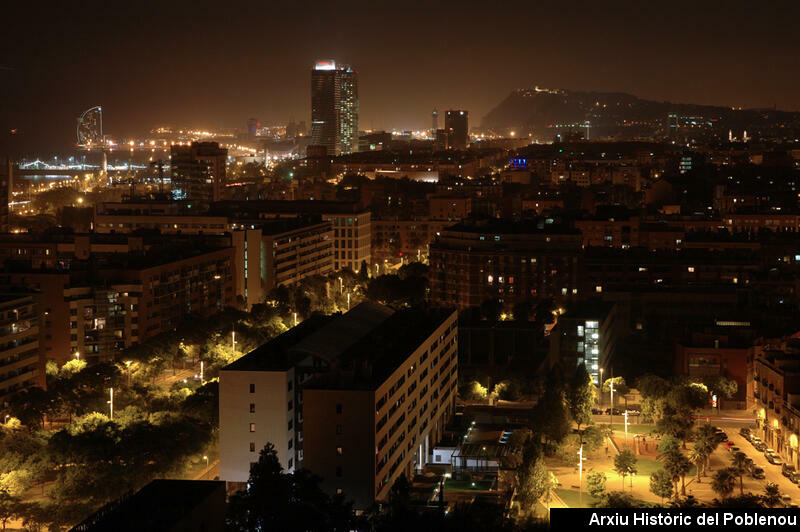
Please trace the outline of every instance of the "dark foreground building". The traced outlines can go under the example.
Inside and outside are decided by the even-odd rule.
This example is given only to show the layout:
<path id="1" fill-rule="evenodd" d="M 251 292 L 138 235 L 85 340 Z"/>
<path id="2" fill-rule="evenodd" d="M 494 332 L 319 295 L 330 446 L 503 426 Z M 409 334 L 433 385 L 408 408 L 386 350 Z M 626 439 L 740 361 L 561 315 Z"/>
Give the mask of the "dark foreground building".
<path id="1" fill-rule="evenodd" d="M 151 482 L 134 494 L 122 498 L 106 505 L 70 530 L 74 532 L 143 532 L 214 532 L 223 530 L 226 511 L 225 482 L 216 481 L 173 480 L 158 479 Z"/>

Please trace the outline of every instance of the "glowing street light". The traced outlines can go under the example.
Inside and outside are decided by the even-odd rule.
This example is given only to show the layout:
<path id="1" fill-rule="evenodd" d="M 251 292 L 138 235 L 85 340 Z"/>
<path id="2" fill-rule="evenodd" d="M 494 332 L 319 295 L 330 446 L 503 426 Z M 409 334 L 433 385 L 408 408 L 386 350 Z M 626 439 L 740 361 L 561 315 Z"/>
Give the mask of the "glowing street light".
<path id="1" fill-rule="evenodd" d="M 114 390 L 112 386 L 109 391 L 110 400 L 108 402 L 110 406 L 110 419 L 113 420 L 113 408 Z"/>
<path id="2" fill-rule="evenodd" d="M 577 453 L 578 454 L 579 462 L 579 507 L 583 507 L 582 504 L 582 466 L 584 459 L 582 451 L 582 443 Z"/>
<path id="3" fill-rule="evenodd" d="M 206 464 L 206 469 L 208 469 L 209 465 L 209 459 L 207 455 L 204 455 L 203 458 L 205 460 Z"/>
<path id="4" fill-rule="evenodd" d="M 628 435 L 628 410 L 626 409 L 624 413 L 624 418 L 625 438 L 625 444 L 627 447 Z"/>

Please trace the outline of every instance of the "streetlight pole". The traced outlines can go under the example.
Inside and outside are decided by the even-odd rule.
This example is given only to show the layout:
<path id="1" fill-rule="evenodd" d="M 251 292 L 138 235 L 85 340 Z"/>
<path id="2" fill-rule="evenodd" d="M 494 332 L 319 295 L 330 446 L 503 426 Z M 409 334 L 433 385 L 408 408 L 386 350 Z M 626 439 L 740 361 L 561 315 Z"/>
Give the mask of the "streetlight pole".
<path id="1" fill-rule="evenodd" d="M 130 387 L 131 379 L 131 371 L 130 369 L 131 365 L 131 361 L 129 360 L 124 362 L 125 363 L 127 371 L 127 383 L 128 387 Z"/>
<path id="2" fill-rule="evenodd" d="M 350 294 L 348 291 L 347 298 L 347 306 L 348 312 L 350 309 Z"/>
<path id="3" fill-rule="evenodd" d="M 294 322 L 294 326 L 297 326 L 297 312 L 294 312 L 293 314 Z"/>
<path id="4" fill-rule="evenodd" d="M 603 379 L 603 373 L 604 369 L 602 368 L 603 367 L 599 368 L 599 395 L 598 393 L 599 406 L 602 407 L 602 399 L 603 391 L 602 393 Z"/>
<path id="5" fill-rule="evenodd" d="M 579 463 L 579 507 L 583 508 L 582 501 L 582 466 L 583 458 L 582 447 L 582 443 L 578 451 Z"/>
<path id="6" fill-rule="evenodd" d="M 625 444 L 627 448 L 628 436 L 628 410 L 626 409 L 624 413 L 624 418 L 625 438 Z"/>
<path id="7" fill-rule="evenodd" d="M 200 361 L 200 375 L 201 385 L 204 384 L 204 362 L 202 361 Z"/>
<path id="8" fill-rule="evenodd" d="M 109 391 L 110 397 L 109 403 L 110 407 L 110 420 L 113 420 L 113 408 L 114 390 L 112 386 Z"/>
<path id="9" fill-rule="evenodd" d="M 614 389 L 614 385 L 613 376 L 610 381 L 610 400 L 611 404 L 610 407 L 610 423 L 612 432 L 613 434 L 613 420 L 614 402 L 613 397 Z"/>

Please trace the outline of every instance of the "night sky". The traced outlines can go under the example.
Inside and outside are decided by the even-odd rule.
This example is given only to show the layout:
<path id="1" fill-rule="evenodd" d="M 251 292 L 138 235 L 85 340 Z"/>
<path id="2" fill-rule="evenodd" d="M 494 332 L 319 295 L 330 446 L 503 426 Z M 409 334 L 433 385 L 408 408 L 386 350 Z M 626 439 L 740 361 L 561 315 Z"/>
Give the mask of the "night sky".
<path id="1" fill-rule="evenodd" d="M 628 92 L 644 98 L 685 102 L 800 110 L 800 36 L 797 31 L 800 1 L 643 2 L 536 2 L 307 2 L 176 2 L 164 1 L 96 2 L 4 2 L 0 38 L 0 123 L 6 143 L 9 128 L 18 128 L 25 151 L 67 149 L 74 141 L 75 118 L 88 106 L 104 105 L 105 132 L 121 138 L 143 134 L 155 126 L 244 128 L 248 116 L 269 124 L 309 119 L 309 70 L 316 58 L 333 58 L 350 64 L 359 72 L 360 128 L 429 128 L 431 109 L 468 108 L 473 125 L 514 88 L 537 85 L 556 88 Z"/>

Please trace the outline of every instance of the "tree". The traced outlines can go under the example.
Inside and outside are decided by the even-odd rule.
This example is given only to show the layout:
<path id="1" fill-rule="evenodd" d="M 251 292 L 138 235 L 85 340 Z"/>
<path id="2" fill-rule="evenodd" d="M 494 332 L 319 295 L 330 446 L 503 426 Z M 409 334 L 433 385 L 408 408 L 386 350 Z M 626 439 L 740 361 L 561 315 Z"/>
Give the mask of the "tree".
<path id="1" fill-rule="evenodd" d="M 603 498 L 593 504 L 594 507 L 605 508 L 636 508 L 642 506 L 631 494 L 618 491 L 613 491 L 611 492 L 607 492 Z"/>
<path id="2" fill-rule="evenodd" d="M 768 482 L 765 486 L 763 495 L 761 496 L 763 503 L 769 507 L 773 507 L 777 505 L 781 500 L 781 496 L 780 492 L 779 487 L 776 483 L 772 482 Z"/>
<path id="3" fill-rule="evenodd" d="M 712 482 L 712 490 L 723 499 L 725 499 L 729 497 L 733 491 L 736 483 L 737 472 L 730 468 L 724 468 L 717 471 L 714 476 Z"/>
<path id="4" fill-rule="evenodd" d="M 614 459 L 614 469 L 622 478 L 623 492 L 624 490 L 624 483 L 625 477 L 635 474 L 638 470 L 637 463 L 637 459 L 633 452 L 629 450 L 622 450 Z"/>
<path id="5" fill-rule="evenodd" d="M 528 507 L 534 504 L 537 500 L 543 496 L 546 490 L 546 485 L 549 477 L 549 473 L 545 467 L 543 459 L 540 457 L 531 463 L 523 464 L 518 475 L 519 479 L 519 486 L 518 497 L 521 503 Z"/>
<path id="6" fill-rule="evenodd" d="M 33 478 L 32 472 L 26 469 L 22 468 L 0 474 L 0 492 L 4 492 L 13 497 L 21 497 L 30 488 Z"/>
<path id="7" fill-rule="evenodd" d="M 656 471 L 650 475 L 650 491 L 655 495 L 661 498 L 662 503 L 663 505 L 664 499 L 672 498 L 673 492 L 673 480 L 671 475 L 662 468 Z"/>
<path id="8" fill-rule="evenodd" d="M 688 457 L 691 463 L 695 465 L 698 485 L 701 481 L 701 472 L 704 468 L 707 458 L 708 458 L 706 446 L 701 441 L 695 440 L 694 446 L 690 452 Z"/>
<path id="9" fill-rule="evenodd" d="M 50 408 L 50 397 L 46 391 L 37 386 L 26 389 L 11 396 L 8 407 L 12 416 L 17 418 L 27 427 L 31 430 L 36 427 L 42 426 L 45 414 Z"/>
<path id="10" fill-rule="evenodd" d="M 556 477 L 552 472 L 548 472 L 547 481 L 546 479 L 545 487 L 544 498 L 549 518 L 550 512 L 550 504 L 552 500 L 555 490 L 558 486 L 558 482 Z"/>
<path id="11" fill-rule="evenodd" d="M 339 497 L 331 499 L 319 487 L 321 479 L 304 470 L 297 471 L 293 474 L 284 474 L 273 445 L 269 442 L 260 453 L 258 461 L 250 467 L 249 489 L 239 492 L 231 497 L 228 510 L 227 523 L 231 530 L 249 531 L 254 530 L 277 530 L 298 531 L 336 529 L 341 530 L 349 528 L 350 524 L 348 505 Z M 347 522 L 333 522 L 334 516 Z"/>
<path id="12" fill-rule="evenodd" d="M 743 496 L 744 495 L 743 486 L 743 477 L 747 470 L 748 464 L 747 457 L 744 453 L 738 452 L 731 457 L 731 469 L 735 471 L 739 478 L 740 491 L 740 495 Z"/>
<path id="13" fill-rule="evenodd" d="M 696 446 L 700 446 L 705 453 L 706 459 L 703 473 L 705 477 L 706 472 L 711 470 L 710 463 L 710 457 L 716 449 L 720 442 L 717 436 L 716 428 L 713 425 L 705 424 L 698 427 L 695 443 Z"/>
<path id="14" fill-rule="evenodd" d="M 580 364 L 576 369 L 567 389 L 567 404 L 569 409 L 570 415 L 577 425 L 579 433 L 583 424 L 590 424 L 592 421 L 591 409 L 595 401 L 595 391 L 591 377 L 587 371 L 584 364 Z"/>
<path id="15" fill-rule="evenodd" d="M 610 393 L 612 380 L 613 381 L 614 395 L 616 397 L 622 396 L 627 406 L 627 399 L 625 396 L 629 393 L 629 389 L 623 377 L 619 376 L 620 377 L 609 378 L 604 381 L 602 389 L 603 393 Z M 615 407 L 612 403 L 611 408 Z"/>
<path id="16" fill-rule="evenodd" d="M 602 436 L 605 441 L 606 445 L 606 450 L 608 450 L 609 441 L 613 436 L 613 427 L 609 424 L 603 424 L 599 426 Z"/>
<path id="17" fill-rule="evenodd" d="M 589 451 L 593 451 L 597 449 L 602 445 L 604 437 L 603 430 L 597 426 L 593 425 L 590 425 L 583 430 L 582 437 L 584 448 Z"/>
<path id="18" fill-rule="evenodd" d="M 2 525 L 2 530 L 5 531 L 7 523 L 12 519 L 19 516 L 21 512 L 20 501 L 22 500 L 18 497 L 12 496 L 8 491 L 0 490 L 0 525 Z"/>
<path id="19" fill-rule="evenodd" d="M 691 470 L 691 464 L 689 460 L 680 450 L 680 443 L 676 438 L 669 436 L 665 436 L 659 444 L 659 452 L 658 459 L 663 462 L 665 471 L 670 475 L 676 486 L 675 490 L 677 494 L 677 481 L 681 479 L 681 494 L 685 496 L 685 475 Z"/>
<path id="20" fill-rule="evenodd" d="M 606 489 L 606 483 L 607 479 L 605 473 L 599 471 L 595 471 L 587 474 L 587 492 L 592 496 L 596 498 L 601 498 Z"/>
<path id="21" fill-rule="evenodd" d="M 646 374 L 638 379 L 637 388 L 643 398 L 661 398 L 666 396 L 670 389 L 671 385 L 667 380 L 652 374 Z"/>

